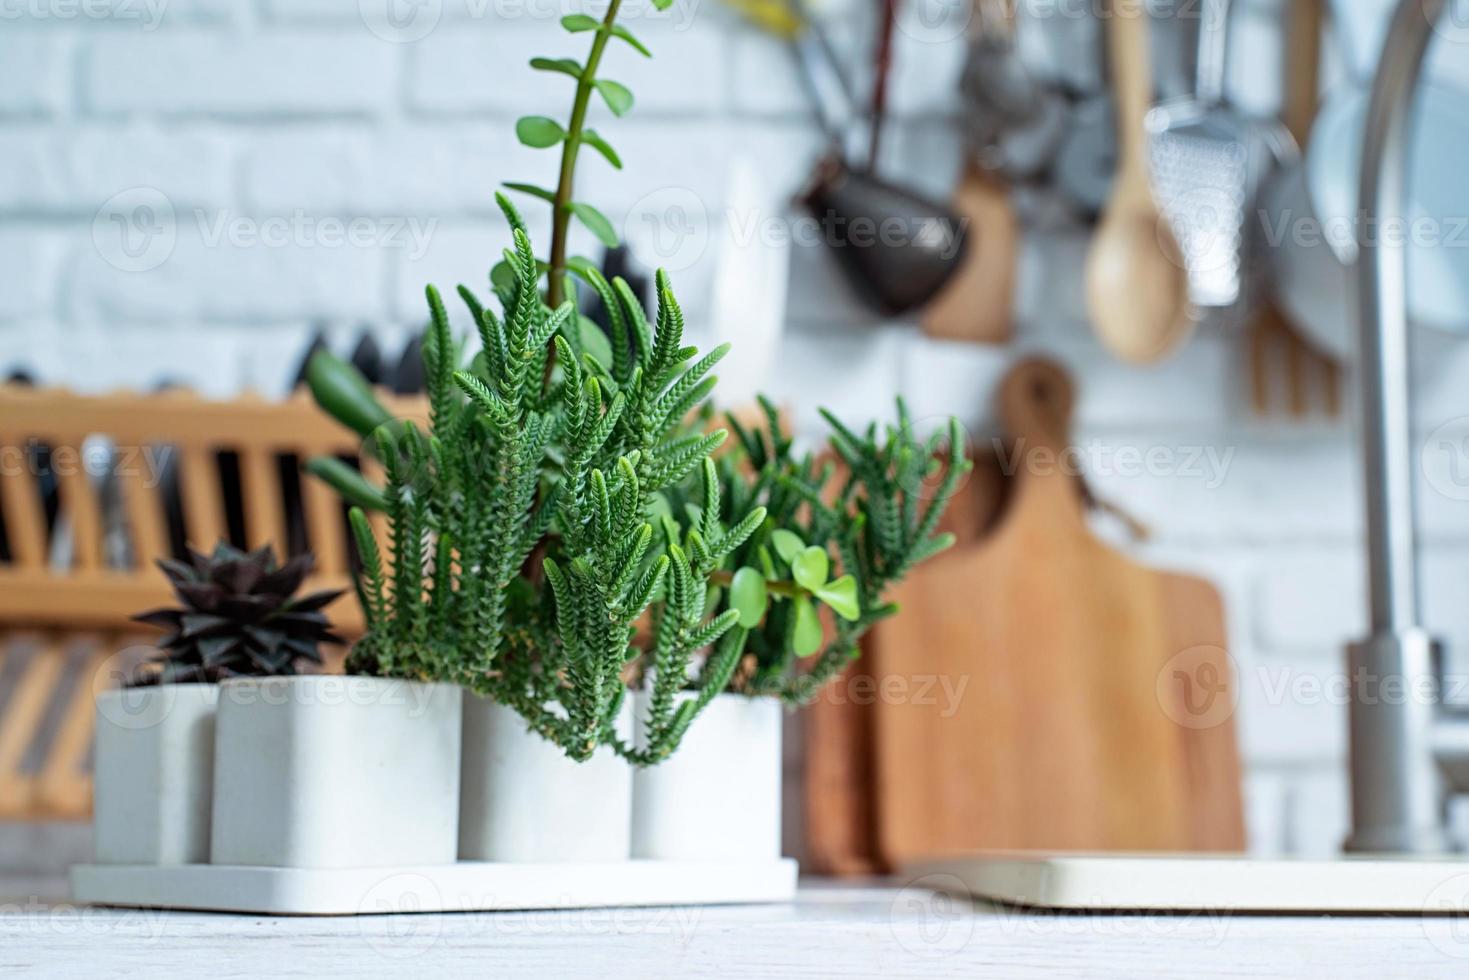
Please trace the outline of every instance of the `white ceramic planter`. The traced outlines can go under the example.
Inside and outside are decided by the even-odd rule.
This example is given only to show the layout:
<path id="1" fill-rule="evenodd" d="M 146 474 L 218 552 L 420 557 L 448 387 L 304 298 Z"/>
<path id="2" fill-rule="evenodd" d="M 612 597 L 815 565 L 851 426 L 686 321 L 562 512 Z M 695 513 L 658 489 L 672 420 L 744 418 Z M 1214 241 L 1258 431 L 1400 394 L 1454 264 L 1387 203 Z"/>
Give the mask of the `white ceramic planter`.
<path id="1" fill-rule="evenodd" d="M 173 684 L 104 691 L 96 699 L 94 806 L 95 860 L 100 864 L 199 864 L 209 860 L 212 768 L 218 687 L 211 684 Z"/>
<path id="2" fill-rule="evenodd" d="M 317 675 L 233 680 L 222 683 L 216 733 L 215 780 L 211 858 L 212 864 L 313 868 L 351 868 L 447 864 L 456 858 L 462 695 L 456 686 L 374 678 Z"/>
<path id="3" fill-rule="evenodd" d="M 781 854 L 782 708 L 779 700 L 721 693 L 693 721 L 678 749 L 664 763 L 635 771 L 632 840 L 633 858 L 689 861 L 774 860 Z M 647 694 L 637 695 L 638 717 L 646 711 Z"/>
<path id="4" fill-rule="evenodd" d="M 631 815 L 632 774 L 630 766 L 605 745 L 583 764 L 572 761 L 559 748 L 528 729 L 525 721 L 511 709 L 466 693 L 464 703 L 464 743 L 459 849 L 460 860 L 522 862 L 618 861 L 628 859 Z M 624 740 L 631 739 L 632 697 L 626 698 L 617 728 Z"/>

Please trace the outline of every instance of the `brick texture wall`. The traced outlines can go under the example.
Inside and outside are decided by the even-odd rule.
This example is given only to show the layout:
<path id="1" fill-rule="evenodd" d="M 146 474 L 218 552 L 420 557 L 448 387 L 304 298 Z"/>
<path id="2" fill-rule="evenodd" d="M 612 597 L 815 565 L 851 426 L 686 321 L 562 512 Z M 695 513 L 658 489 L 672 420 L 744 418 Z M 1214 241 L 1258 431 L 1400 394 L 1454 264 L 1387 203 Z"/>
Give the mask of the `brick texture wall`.
<path id="1" fill-rule="evenodd" d="M 421 320 L 423 282 L 479 284 L 506 239 L 490 193 L 497 179 L 550 180 L 551 157 L 516 145 L 510 124 L 522 112 L 562 113 L 570 82 L 528 70 L 529 55 L 576 55 L 584 45 L 555 28 L 564 3 L 522 0 L 0 0 L 0 366 L 87 391 L 150 386 L 168 377 L 221 397 L 248 387 L 279 394 L 292 376 L 308 336 L 321 326 L 343 347 L 365 326 L 393 350 Z M 1225 591 L 1244 696 L 1239 708 L 1252 846 L 1261 853 L 1330 853 L 1346 831 L 1345 709 L 1323 683 L 1340 671 L 1342 643 L 1363 629 L 1360 491 L 1351 424 L 1257 419 L 1249 409 L 1242 337 L 1205 330 L 1166 364 L 1138 370 L 1106 356 L 1086 326 L 1080 278 L 1087 232 L 1032 195 L 1021 263 L 1016 343 L 992 350 L 926 340 L 912 321 L 882 322 L 847 295 L 824 248 L 792 248 L 786 330 L 764 386 L 815 436 L 817 403 L 862 421 L 903 391 L 921 419 L 953 412 L 981 439 L 993 431 L 992 386 L 1018 354 L 1044 351 L 1067 363 L 1081 382 L 1077 438 L 1091 450 L 1096 488 L 1153 527 L 1146 559 L 1207 574 Z M 628 164 L 621 174 L 594 158 L 584 164 L 583 192 L 637 239 L 643 212 L 674 190 L 698 203 L 690 228 L 717 225 L 733 160 L 750 160 L 770 200 L 783 201 L 799 186 L 821 144 L 786 51 L 709 0 L 687 0 L 661 18 L 638 6 L 627 21 L 657 52 L 649 63 L 624 46 L 612 48 L 605 71 L 633 87 L 639 103 L 626 120 L 595 119 Z M 1469 642 L 1469 510 L 1464 452 L 1469 349 L 1442 344 L 1420 364 L 1417 418 L 1425 437 L 1420 470 L 1427 616 L 1459 660 Z M 959 164 L 954 85 L 962 54 L 952 22 L 914 2 L 900 30 L 886 173 L 938 196 L 949 192 Z M 1258 109 L 1274 104 L 1274 77 L 1259 66 L 1277 8 L 1264 1 L 1244 6 L 1231 78 L 1237 100 Z M 675 278 L 696 333 L 706 327 L 718 250 L 710 246 Z M 1119 462 L 1125 448 L 1170 450 L 1168 463 L 1135 472 Z M 842 48 L 866 33 L 860 11 L 837 17 Z M 1213 470 L 1184 462 L 1210 451 L 1221 464 Z"/>

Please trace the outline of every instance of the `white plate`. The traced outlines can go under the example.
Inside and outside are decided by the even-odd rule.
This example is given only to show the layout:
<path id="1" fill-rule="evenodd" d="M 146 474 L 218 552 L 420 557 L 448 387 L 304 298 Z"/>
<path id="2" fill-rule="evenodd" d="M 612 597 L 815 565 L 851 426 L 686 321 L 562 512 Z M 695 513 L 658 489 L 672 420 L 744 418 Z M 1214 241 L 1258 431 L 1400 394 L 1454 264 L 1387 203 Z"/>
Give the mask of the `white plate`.
<path id="1" fill-rule="evenodd" d="M 152 866 L 130 865 L 76 865 L 71 868 L 72 900 L 85 904 L 289 915 L 337 915 L 592 908 L 646 906 L 766 903 L 792 901 L 796 892 L 797 862 L 786 859 L 766 862 L 691 862 L 635 861 L 600 863 L 512 863 L 466 862 L 439 866 L 356 869 L 307 869 L 204 865 Z"/>

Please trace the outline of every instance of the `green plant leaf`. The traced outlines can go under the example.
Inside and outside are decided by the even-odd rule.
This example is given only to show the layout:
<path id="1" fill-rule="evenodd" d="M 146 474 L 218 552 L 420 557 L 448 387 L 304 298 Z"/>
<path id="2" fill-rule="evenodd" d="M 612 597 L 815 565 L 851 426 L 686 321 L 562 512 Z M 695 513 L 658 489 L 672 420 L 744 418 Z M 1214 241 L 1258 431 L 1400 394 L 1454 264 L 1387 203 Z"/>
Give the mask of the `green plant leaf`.
<path id="1" fill-rule="evenodd" d="M 586 129 L 581 136 L 582 142 L 593 147 L 616 169 L 622 169 L 622 161 L 614 149 L 593 129 Z"/>
<path id="2" fill-rule="evenodd" d="M 831 582 L 815 591 L 816 597 L 833 609 L 837 614 L 848 621 L 857 621 L 860 617 L 860 608 L 857 596 L 857 585 L 854 577 L 849 574 Z"/>
<path id="3" fill-rule="evenodd" d="M 502 260 L 492 267 L 489 278 L 494 287 L 502 289 L 514 289 L 516 282 L 515 271 L 507 261 Z"/>
<path id="4" fill-rule="evenodd" d="M 580 275 L 584 278 L 590 278 L 589 269 L 593 272 L 600 272 L 600 266 L 588 257 L 574 255 L 567 258 L 566 263 L 568 269 Z"/>
<path id="5" fill-rule="evenodd" d="M 566 132 L 559 123 L 549 117 L 539 116 L 525 116 L 516 121 L 516 134 L 522 144 L 535 148 L 548 148 L 560 143 L 566 138 Z"/>
<path id="6" fill-rule="evenodd" d="M 762 570 L 768 580 L 775 580 L 779 577 L 768 549 L 762 545 L 757 550 Z"/>
<path id="7" fill-rule="evenodd" d="M 307 363 L 306 380 L 316 402 L 325 412 L 347 427 L 364 437 L 392 419 L 392 415 L 378 401 L 367 381 L 355 367 L 323 349 L 314 354 Z"/>
<path id="8" fill-rule="evenodd" d="M 560 58 L 556 59 L 540 57 L 530 59 L 529 64 L 534 70 L 562 73 L 579 80 L 583 71 L 581 64 L 573 59 L 567 58 Z"/>
<path id="9" fill-rule="evenodd" d="M 614 25 L 612 29 L 612 35 L 617 37 L 625 41 L 646 57 L 652 58 L 652 52 L 625 27 L 621 25 Z"/>
<path id="10" fill-rule="evenodd" d="M 534 185 L 525 183 L 506 182 L 502 186 L 514 191 L 538 198 L 549 203 L 555 203 L 555 195 L 554 191 Z"/>
<path id="11" fill-rule="evenodd" d="M 383 490 L 373 485 L 356 469 L 334 457 L 317 457 L 308 461 L 304 467 L 307 472 L 322 480 L 334 489 L 349 503 L 368 510 L 385 511 L 388 502 Z"/>
<path id="12" fill-rule="evenodd" d="M 809 591 L 815 592 L 826 584 L 829 571 L 829 559 L 825 550 L 818 546 L 810 546 L 801 551 L 791 563 L 794 577 L 797 583 Z"/>
<path id="13" fill-rule="evenodd" d="M 578 13 L 565 16 L 560 21 L 562 27 L 569 32 L 576 33 L 599 29 L 600 21 L 590 15 Z"/>
<path id="14" fill-rule="evenodd" d="M 589 355 L 602 365 L 610 368 L 612 361 L 612 350 L 610 341 L 598 323 L 582 315 L 579 319 L 581 346 L 584 354 Z"/>
<path id="15" fill-rule="evenodd" d="M 741 567 L 734 575 L 730 590 L 730 604 L 739 614 L 738 625 L 747 628 L 755 628 L 764 616 L 768 605 L 768 595 L 764 576 L 756 569 L 749 567 Z"/>
<path id="16" fill-rule="evenodd" d="M 583 202 L 569 202 L 568 207 L 572 214 L 576 216 L 605 246 L 612 248 L 618 246 L 619 240 L 612 223 L 599 211 L 591 205 Z"/>
<path id="17" fill-rule="evenodd" d="M 808 657 L 820 650 L 822 639 L 822 630 L 819 618 L 809 596 L 798 596 L 795 601 L 795 618 L 792 642 L 794 651 L 800 657 Z"/>
<path id="18" fill-rule="evenodd" d="M 654 7 L 660 11 L 664 11 L 670 8 L 674 0 L 652 0 Z"/>
<path id="19" fill-rule="evenodd" d="M 633 94 L 627 87 L 617 82 L 606 79 L 597 79 L 594 84 L 609 108 L 617 116 L 625 115 L 631 108 L 633 104 Z"/>
<path id="20" fill-rule="evenodd" d="M 806 548 L 805 542 L 797 535 L 785 529 L 777 529 L 772 532 L 771 539 L 777 553 L 788 564 L 794 564 L 795 560 Z"/>

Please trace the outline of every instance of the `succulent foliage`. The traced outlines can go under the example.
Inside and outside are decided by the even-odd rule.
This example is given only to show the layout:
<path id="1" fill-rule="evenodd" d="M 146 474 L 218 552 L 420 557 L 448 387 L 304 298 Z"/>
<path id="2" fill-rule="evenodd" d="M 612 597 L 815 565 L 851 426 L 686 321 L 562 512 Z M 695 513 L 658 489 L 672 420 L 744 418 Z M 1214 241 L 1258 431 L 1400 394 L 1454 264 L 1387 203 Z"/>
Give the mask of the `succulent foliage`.
<path id="1" fill-rule="evenodd" d="M 708 401 L 726 345 L 704 354 L 685 344 L 683 315 L 665 274 L 658 272 L 653 316 L 621 277 L 608 281 L 591 262 L 567 255 L 567 228 L 574 217 L 608 245 L 617 241 L 610 221 L 572 194 L 578 149 L 589 145 L 612 166 L 622 166 L 615 148 L 584 122 L 594 95 L 620 117 L 633 105 L 629 90 L 596 74 L 609 41 L 650 53 L 617 19 L 618 0 L 600 17 L 568 15 L 561 26 L 593 37 L 587 60 L 534 58 L 531 67 L 576 80 L 569 123 L 531 115 L 516 123 L 521 143 L 562 150 L 557 186 L 505 185 L 553 206 L 550 258 L 538 259 L 519 211 L 501 194 L 496 198 L 511 227 L 512 246 L 488 275 L 498 312 L 467 287 L 458 287 L 479 341 L 473 353 L 452 331 L 443 298 L 428 286 L 429 323 L 422 348 L 428 394 L 426 426 L 392 418 L 354 368 L 323 352 L 312 358 L 307 378 L 321 407 L 361 435 L 385 472 L 383 487 L 334 458 L 314 460 L 307 467 L 352 502 L 351 523 L 362 562 L 357 588 L 369 628 L 348 662 L 355 672 L 454 682 L 515 709 L 539 733 L 580 761 L 607 743 L 638 765 L 655 764 L 671 754 L 699 712 L 720 692 L 772 693 L 803 703 L 856 653 L 856 636 L 891 610 L 880 603 L 883 589 L 946 542 L 933 528 L 963 466 L 961 441 L 951 433 L 948 474 L 927 503 L 919 499 L 932 448 L 912 439 L 906 417 L 880 441 L 838 426 L 834 447 L 851 475 L 828 486 L 835 470 L 797 456 L 767 402 L 768 425 L 752 432 L 735 423 L 738 445 L 725 446 L 729 431 L 712 426 Z M 639 738 L 627 745 L 613 731 L 629 682 L 640 679 L 649 693 Z M 606 334 L 579 313 L 575 280 L 608 311 Z M 383 511 L 386 541 L 376 535 L 368 511 Z M 818 609 L 836 614 L 830 641 Z M 797 659 L 817 654 L 808 672 L 795 669 Z"/>
<path id="2" fill-rule="evenodd" d="M 160 558 L 158 564 L 173 587 L 181 606 L 142 613 L 134 619 L 169 630 L 169 635 L 161 644 L 161 671 L 143 679 L 163 683 L 213 683 L 230 677 L 288 675 L 296 673 L 298 662 L 321 663 L 320 642 L 342 642 L 333 635 L 323 609 L 342 594 L 338 591 L 320 591 L 297 599 L 294 595 L 313 566 L 312 555 L 300 555 L 279 566 L 269 545 L 247 554 L 221 541 L 209 557 L 190 551 L 188 562 Z"/>

